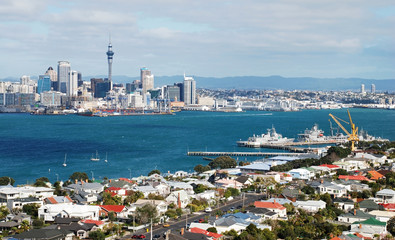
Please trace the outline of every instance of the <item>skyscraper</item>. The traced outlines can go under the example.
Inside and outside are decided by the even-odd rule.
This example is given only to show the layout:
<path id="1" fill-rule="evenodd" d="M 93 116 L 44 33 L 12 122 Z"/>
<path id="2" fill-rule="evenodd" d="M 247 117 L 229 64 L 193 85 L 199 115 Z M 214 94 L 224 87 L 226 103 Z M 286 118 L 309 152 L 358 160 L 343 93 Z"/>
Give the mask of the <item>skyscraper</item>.
<path id="1" fill-rule="evenodd" d="M 375 84 L 371 84 L 371 93 L 375 93 L 376 89 Z"/>
<path id="2" fill-rule="evenodd" d="M 150 70 L 147 69 L 149 68 L 144 67 L 140 69 L 141 71 L 141 81 L 143 93 L 147 93 L 147 91 L 153 89 L 154 87 L 154 76 L 152 75 Z"/>
<path id="3" fill-rule="evenodd" d="M 56 71 L 50 66 L 45 73 L 45 75 L 46 75 L 50 76 L 51 84 L 51 88 L 53 88 L 55 90 L 59 89 L 58 88 L 58 84 L 57 80 L 58 76 Z"/>
<path id="4" fill-rule="evenodd" d="M 183 88 L 184 92 L 183 96 L 185 105 L 197 104 L 196 103 L 196 81 L 191 77 L 186 77 L 184 73 L 184 86 Z"/>
<path id="5" fill-rule="evenodd" d="M 67 83 L 69 80 L 69 74 L 71 67 L 70 63 L 67 61 L 59 61 L 58 64 L 58 77 L 57 82 L 58 80 L 58 85 L 56 90 L 61 92 L 63 93 L 67 93 Z"/>
<path id="6" fill-rule="evenodd" d="M 68 97 L 77 96 L 78 80 L 78 72 L 73 70 L 71 71 L 69 71 L 69 76 L 67 84 L 67 95 Z"/>
<path id="7" fill-rule="evenodd" d="M 38 80 L 37 89 L 37 93 L 40 94 L 44 92 L 52 90 L 51 89 L 51 83 L 50 76 L 48 75 L 40 75 Z"/>
<path id="8" fill-rule="evenodd" d="M 361 93 L 364 94 L 365 92 L 365 85 L 363 84 L 361 84 Z"/>
<path id="9" fill-rule="evenodd" d="M 108 80 L 110 84 L 110 91 L 112 88 L 112 65 L 114 52 L 112 51 L 111 36 L 110 38 L 108 47 L 108 51 L 106 52 L 108 61 Z"/>

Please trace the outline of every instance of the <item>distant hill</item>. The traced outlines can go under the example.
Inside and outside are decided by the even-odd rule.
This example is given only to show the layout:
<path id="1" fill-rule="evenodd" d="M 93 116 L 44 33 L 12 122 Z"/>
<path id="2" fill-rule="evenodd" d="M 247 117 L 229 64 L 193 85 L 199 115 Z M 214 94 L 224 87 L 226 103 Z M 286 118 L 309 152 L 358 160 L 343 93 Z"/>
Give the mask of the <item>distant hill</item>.
<path id="1" fill-rule="evenodd" d="M 371 84 L 376 84 L 376 91 L 387 92 L 395 92 L 395 79 L 387 79 L 383 80 L 355 78 L 323 78 L 301 77 L 292 77 L 288 78 L 280 76 L 268 76 L 264 77 L 250 76 L 224 77 L 223 78 L 205 77 L 193 76 L 196 81 L 197 88 L 220 89 L 257 89 L 274 90 L 278 89 L 289 90 L 304 90 L 343 91 L 347 90 L 356 91 L 360 91 L 361 84 L 365 84 L 366 91 L 370 91 Z M 174 76 L 155 76 L 155 86 L 170 85 L 174 83 L 183 81 L 183 75 L 176 75 Z M 138 76 L 134 77 L 119 75 L 113 76 L 113 81 L 117 83 L 129 83 L 141 77 Z M 89 81 L 92 77 L 101 78 L 105 78 L 105 75 L 99 75 L 95 76 L 83 76 L 84 81 Z M 19 79 L 9 77 L 0 81 L 19 81 Z M 37 79 L 37 77 L 32 76 L 31 79 Z"/>

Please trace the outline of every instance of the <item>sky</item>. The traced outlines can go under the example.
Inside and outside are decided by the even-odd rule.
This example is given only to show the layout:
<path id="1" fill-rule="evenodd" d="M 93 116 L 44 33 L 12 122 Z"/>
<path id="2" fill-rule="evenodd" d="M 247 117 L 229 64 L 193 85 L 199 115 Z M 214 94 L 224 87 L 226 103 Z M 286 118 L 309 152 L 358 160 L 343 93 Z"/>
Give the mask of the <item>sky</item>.
<path id="1" fill-rule="evenodd" d="M 246 76 L 263 76 L 280 75 L 286 77 L 317 77 L 321 78 L 350 77 L 382 79 L 395 79 L 395 0 L 344 0 L 340 1 L 326 0 L 227 0 L 201 0 L 197 1 L 179 0 L 153 0 L 149 1 L 131 0 L 0 0 L 0 49 L 2 57 L 0 61 L 0 79 L 25 75 L 36 76 L 43 74 L 50 65 L 55 69 L 59 60 L 70 61 L 72 69 L 82 72 L 82 76 L 107 75 L 108 69 L 106 53 L 110 34 L 114 53 L 113 75 L 139 76 L 139 69 L 144 66 L 149 68 L 155 76 L 189 75 L 211 77 Z"/>

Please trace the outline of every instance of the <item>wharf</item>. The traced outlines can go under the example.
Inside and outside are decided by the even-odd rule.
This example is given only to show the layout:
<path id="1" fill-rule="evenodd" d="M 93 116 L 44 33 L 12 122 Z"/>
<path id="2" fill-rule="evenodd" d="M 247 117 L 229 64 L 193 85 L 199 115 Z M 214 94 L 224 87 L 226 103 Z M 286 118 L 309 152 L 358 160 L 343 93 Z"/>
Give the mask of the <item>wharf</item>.
<path id="1" fill-rule="evenodd" d="M 259 157 L 284 156 L 299 156 L 307 154 L 305 153 L 297 153 L 277 152 L 208 152 L 196 151 L 187 152 L 188 157 L 189 156 L 251 156 L 249 157 L 255 156 Z"/>
<path id="2" fill-rule="evenodd" d="M 303 142 L 292 142 L 277 144 L 260 144 L 259 146 L 252 144 L 251 144 L 247 141 L 244 142 L 242 141 L 239 142 L 239 146 L 244 147 L 255 148 L 259 148 L 278 149 L 287 150 L 293 152 L 298 152 L 303 153 L 310 152 L 314 151 L 314 148 L 310 148 L 296 147 L 298 146 L 323 145 L 336 144 L 341 143 L 343 142 L 339 141 L 329 140 L 331 141 Z"/>

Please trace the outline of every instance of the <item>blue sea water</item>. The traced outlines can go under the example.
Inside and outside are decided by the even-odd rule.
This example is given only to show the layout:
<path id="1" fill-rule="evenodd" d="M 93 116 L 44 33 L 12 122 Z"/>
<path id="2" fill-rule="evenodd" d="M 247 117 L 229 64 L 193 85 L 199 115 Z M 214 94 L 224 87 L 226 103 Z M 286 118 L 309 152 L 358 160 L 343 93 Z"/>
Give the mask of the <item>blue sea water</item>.
<path id="1" fill-rule="evenodd" d="M 210 112 L 180 112 L 175 115 L 129 116 L 99 118 L 85 117 L 73 115 L 61 116 L 49 116 L 22 114 L 0 114 L 0 176 L 9 176 L 14 178 L 18 184 L 30 183 L 43 176 L 48 177 L 51 181 L 60 180 L 65 180 L 75 171 L 84 171 L 91 177 L 100 178 L 107 177 L 112 178 L 145 175 L 153 169 L 158 169 L 162 172 L 182 170 L 191 171 L 196 164 L 208 164 L 200 157 L 190 157 L 185 154 L 189 151 L 274 151 L 270 150 L 238 148 L 236 144 L 237 140 L 246 139 L 253 134 L 265 133 L 273 124 L 278 132 L 289 138 L 296 138 L 298 134 L 317 123 L 329 135 L 329 113 L 347 120 L 346 109 L 339 110 L 306 110 L 298 112 L 252 112 L 232 113 Z M 353 120 L 358 127 L 368 131 L 372 135 L 395 140 L 395 111 L 370 109 L 351 109 Z M 96 162 L 90 161 L 90 157 L 98 150 L 102 161 Z M 62 166 L 66 152 L 67 154 L 67 167 Z M 108 158 L 108 163 L 103 161 L 107 152 Z"/>

